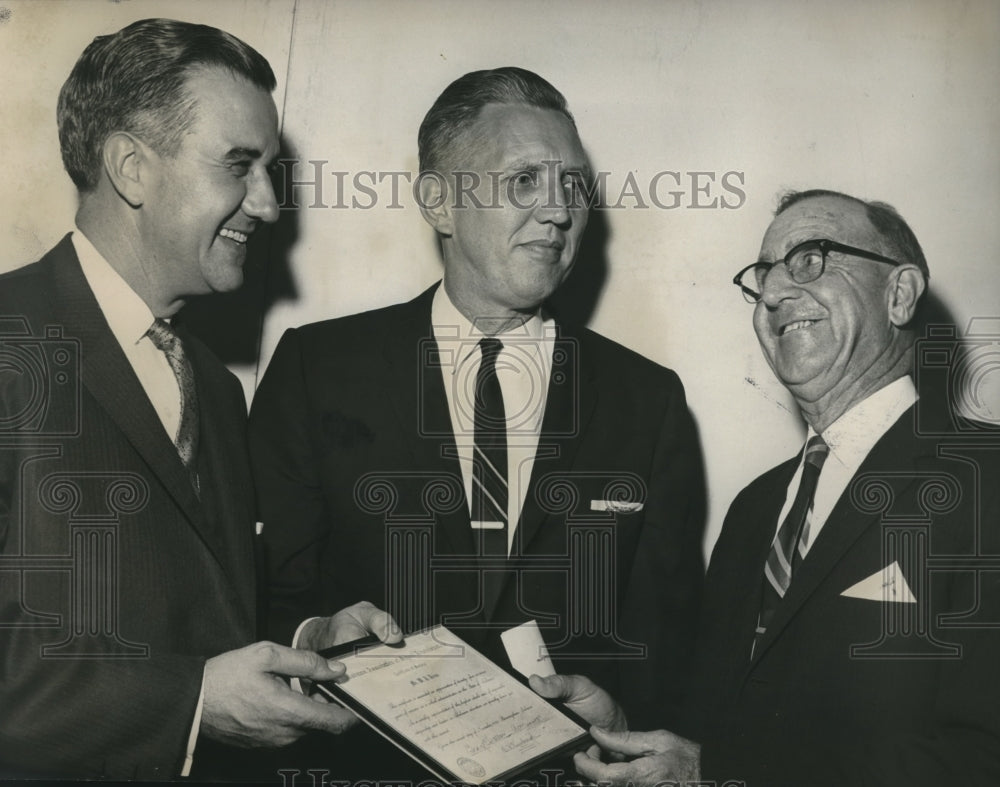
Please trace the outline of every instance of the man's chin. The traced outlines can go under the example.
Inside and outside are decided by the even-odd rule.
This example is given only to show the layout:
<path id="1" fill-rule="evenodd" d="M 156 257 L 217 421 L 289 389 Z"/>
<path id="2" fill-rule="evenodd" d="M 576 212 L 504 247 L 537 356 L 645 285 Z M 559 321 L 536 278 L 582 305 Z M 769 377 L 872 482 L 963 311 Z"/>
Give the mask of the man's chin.
<path id="1" fill-rule="evenodd" d="M 217 293 L 223 293 L 232 292 L 239 289 L 244 284 L 244 273 L 242 265 L 232 264 L 220 269 L 213 270 L 210 276 L 205 277 L 210 292 Z"/>
<path id="2" fill-rule="evenodd" d="M 542 281 L 537 281 L 517 292 L 512 300 L 516 310 L 524 312 L 532 312 L 536 310 L 547 300 L 557 292 L 565 277 L 560 277 L 556 279 L 546 279 Z"/>
<path id="3" fill-rule="evenodd" d="M 813 401 L 819 398 L 828 390 L 829 386 L 825 381 L 830 368 L 819 363 L 814 358 L 807 364 L 801 364 L 787 365 L 779 364 L 773 367 L 778 380 L 797 398 L 809 401 Z"/>

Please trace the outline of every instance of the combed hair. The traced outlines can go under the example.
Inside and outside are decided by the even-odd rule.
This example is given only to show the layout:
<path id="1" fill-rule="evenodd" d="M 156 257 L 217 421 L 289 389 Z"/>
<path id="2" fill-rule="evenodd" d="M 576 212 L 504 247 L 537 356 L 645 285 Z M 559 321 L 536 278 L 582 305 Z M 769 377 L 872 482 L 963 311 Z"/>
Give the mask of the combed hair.
<path id="1" fill-rule="evenodd" d="M 467 142 L 467 134 L 474 126 L 483 107 L 489 104 L 519 104 L 558 111 L 568 118 L 575 128 L 575 122 L 563 95 L 547 81 L 533 72 L 516 67 L 502 67 L 490 70 L 482 70 L 468 73 L 453 82 L 444 90 L 424 117 L 418 135 L 419 164 L 421 173 L 431 171 L 443 173 L 448 169 L 448 160 L 461 160 L 458 149 Z"/>
<path id="2" fill-rule="evenodd" d="M 65 168 L 80 192 L 93 191 L 100 178 L 103 145 L 112 132 L 125 131 L 134 134 L 163 156 L 174 155 L 195 116 L 195 103 L 185 90 L 185 81 L 192 71 L 202 67 L 221 67 L 271 93 L 277 84 L 268 61 L 254 49 L 231 34 L 210 26 L 165 19 L 145 19 L 134 23 L 113 34 L 95 38 L 83 52 L 60 91 L 57 114 L 61 152 Z"/>
<path id="3" fill-rule="evenodd" d="M 923 251 L 913 231 L 895 208 L 887 203 L 878 201 L 868 201 L 837 191 L 822 189 L 813 189 L 802 191 L 789 191 L 780 196 L 774 216 L 779 215 L 798 202 L 815 197 L 836 197 L 864 206 L 869 221 L 898 257 L 898 261 L 912 264 L 918 267 L 924 275 L 925 279 L 929 279 L 929 268 Z"/>

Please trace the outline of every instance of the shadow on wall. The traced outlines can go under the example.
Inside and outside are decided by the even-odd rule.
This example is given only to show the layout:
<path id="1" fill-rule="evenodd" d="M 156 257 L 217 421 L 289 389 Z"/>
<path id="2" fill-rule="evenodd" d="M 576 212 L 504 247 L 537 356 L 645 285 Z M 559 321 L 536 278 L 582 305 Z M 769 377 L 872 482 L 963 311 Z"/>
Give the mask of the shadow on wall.
<path id="1" fill-rule="evenodd" d="M 984 435 L 994 441 L 1000 433 L 1000 355 L 996 352 L 1000 344 L 1000 316 L 974 316 L 967 325 L 957 325 L 955 316 L 941 300 L 930 294 L 913 322 L 917 339 L 914 349 L 914 379 L 921 402 L 917 428 L 928 433 Z M 942 419 L 936 422 L 925 421 L 925 417 L 935 414 Z"/>
<path id="2" fill-rule="evenodd" d="M 927 331 L 930 326 L 954 325 L 960 330 L 964 330 L 964 326 L 958 326 L 953 312 L 929 286 L 923 301 L 919 306 L 918 310 L 913 320 L 913 330 L 918 339 L 927 335 Z"/>
<path id="3" fill-rule="evenodd" d="M 248 246 L 243 286 L 237 291 L 193 299 L 186 305 L 182 313 L 183 324 L 202 340 L 227 365 L 257 365 L 262 329 L 266 316 L 275 303 L 281 300 L 295 300 L 299 295 L 289 266 L 290 252 L 298 240 L 300 219 L 297 209 L 282 209 L 276 224 L 259 226 Z M 296 152 L 285 142 L 281 152 L 281 159 L 295 159 Z M 276 195 L 279 205 L 283 203 L 282 183 L 275 182 Z"/>
<path id="4" fill-rule="evenodd" d="M 297 299 L 299 293 L 289 264 L 290 252 L 299 239 L 300 221 L 297 209 L 282 210 L 276 224 L 259 228 L 248 247 L 243 286 L 237 291 L 192 299 L 182 311 L 184 325 L 206 343 L 225 365 L 253 366 L 258 361 L 262 328 L 268 313 L 277 301 Z M 590 322 L 607 279 L 608 265 L 606 250 L 611 235 L 605 211 L 593 210 L 589 216 L 588 225 L 574 269 L 569 278 L 546 305 L 562 322 L 585 326 Z M 295 159 L 297 154 L 289 143 L 285 143 L 282 152 L 283 159 Z M 283 183 L 275 183 L 279 205 L 283 200 Z"/>

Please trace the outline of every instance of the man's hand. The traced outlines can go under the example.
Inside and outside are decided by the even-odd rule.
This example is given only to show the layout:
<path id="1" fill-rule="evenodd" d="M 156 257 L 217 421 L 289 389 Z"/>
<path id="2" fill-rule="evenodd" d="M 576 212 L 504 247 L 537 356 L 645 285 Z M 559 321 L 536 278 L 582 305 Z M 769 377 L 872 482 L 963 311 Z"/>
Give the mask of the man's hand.
<path id="1" fill-rule="evenodd" d="M 367 636 L 371 632 L 388 645 L 402 640 L 402 633 L 398 625 L 390 615 L 365 600 L 344 609 L 329 617 L 312 619 L 303 627 L 295 647 L 317 651 Z"/>
<path id="2" fill-rule="evenodd" d="M 533 675 L 529 678 L 530 687 L 542 697 L 559 700 L 567 707 L 589 723 L 607 730 L 622 731 L 627 730 L 627 724 L 624 712 L 610 694 L 587 678 L 579 675 L 556 675 L 545 677 Z"/>
<path id="3" fill-rule="evenodd" d="M 238 650 L 226 652 L 207 661 L 204 673 L 204 700 L 200 731 L 211 739 L 239 747 L 280 746 L 292 743 L 309 730 L 321 730 L 339 734 L 357 720 L 354 714 L 335 704 L 315 701 L 291 689 L 282 676 L 306 678 L 316 681 L 331 681 L 342 677 L 345 671 L 342 664 L 331 662 L 310 651 L 287 648 L 270 642 L 259 642 Z"/>
<path id="4" fill-rule="evenodd" d="M 700 745 L 665 730 L 646 732 L 609 732 L 596 727 L 591 729 L 591 735 L 603 751 L 609 753 L 615 760 L 627 760 L 605 763 L 596 757 L 596 748 L 574 755 L 574 764 L 579 774 L 595 783 L 621 786 L 646 787 L 667 781 L 684 783 L 700 781 Z"/>

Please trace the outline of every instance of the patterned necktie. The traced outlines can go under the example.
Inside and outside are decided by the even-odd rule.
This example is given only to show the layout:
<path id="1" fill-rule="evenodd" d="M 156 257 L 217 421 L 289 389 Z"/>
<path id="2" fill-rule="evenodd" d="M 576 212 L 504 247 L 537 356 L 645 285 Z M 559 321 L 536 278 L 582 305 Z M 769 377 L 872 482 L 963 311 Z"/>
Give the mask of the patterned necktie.
<path id="1" fill-rule="evenodd" d="M 481 539 L 481 554 L 506 557 L 508 545 L 507 520 L 508 494 L 506 420 L 503 398 L 496 370 L 496 359 L 504 344 L 496 338 L 484 337 L 480 342 L 482 357 L 476 380 L 474 403 L 474 433 L 472 503 L 471 516 Z"/>
<path id="2" fill-rule="evenodd" d="M 196 465 L 199 438 L 198 405 L 197 391 L 192 367 L 185 353 L 180 339 L 167 322 L 157 318 L 147 332 L 153 344 L 164 354 L 177 381 L 180 393 L 180 420 L 174 442 L 181 460 L 191 475 L 196 491 L 199 487 Z"/>
<path id="3" fill-rule="evenodd" d="M 801 551 L 802 534 L 812 508 L 819 475 L 828 453 L 828 447 L 821 436 L 815 435 L 807 443 L 799 488 L 792 504 L 773 541 L 764 568 L 763 596 L 754 645 L 754 649 L 769 625 L 779 601 L 783 598 L 791 582 L 793 570 L 801 560 Z"/>

